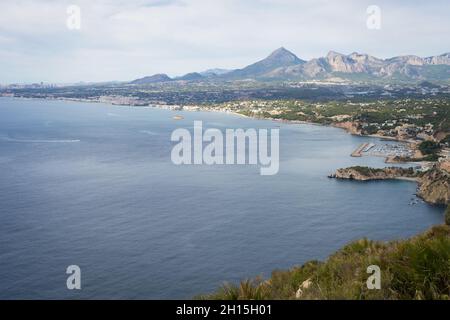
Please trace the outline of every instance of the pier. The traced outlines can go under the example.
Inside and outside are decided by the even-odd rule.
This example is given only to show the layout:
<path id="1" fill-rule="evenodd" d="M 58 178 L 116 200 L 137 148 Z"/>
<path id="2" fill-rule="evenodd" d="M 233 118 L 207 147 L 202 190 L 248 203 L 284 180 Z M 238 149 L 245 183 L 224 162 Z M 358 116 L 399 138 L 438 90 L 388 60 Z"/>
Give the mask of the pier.
<path id="1" fill-rule="evenodd" d="M 362 155 L 362 151 L 363 153 L 364 149 L 368 147 L 369 143 L 364 143 L 362 144 L 358 147 L 358 148 L 354 150 L 351 154 L 352 157 L 361 157 Z"/>

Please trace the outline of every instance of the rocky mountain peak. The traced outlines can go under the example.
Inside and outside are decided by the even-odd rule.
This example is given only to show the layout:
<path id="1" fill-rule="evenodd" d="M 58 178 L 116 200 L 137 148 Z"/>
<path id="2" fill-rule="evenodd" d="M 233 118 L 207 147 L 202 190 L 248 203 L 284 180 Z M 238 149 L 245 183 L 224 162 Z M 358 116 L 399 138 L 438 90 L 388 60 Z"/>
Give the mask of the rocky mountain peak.
<path id="1" fill-rule="evenodd" d="M 281 62 L 293 63 L 298 64 L 306 62 L 300 59 L 294 54 L 288 50 L 283 47 L 280 47 L 274 51 L 265 59 L 262 61 L 267 60 Z"/>

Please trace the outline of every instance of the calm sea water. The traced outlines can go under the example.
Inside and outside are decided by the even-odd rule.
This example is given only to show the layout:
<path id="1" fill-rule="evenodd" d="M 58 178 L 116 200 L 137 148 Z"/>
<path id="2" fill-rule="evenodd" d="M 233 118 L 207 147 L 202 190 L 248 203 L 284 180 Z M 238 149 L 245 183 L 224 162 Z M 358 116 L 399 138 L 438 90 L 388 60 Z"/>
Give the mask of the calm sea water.
<path id="1" fill-rule="evenodd" d="M 268 276 L 273 269 L 291 267 L 311 259 L 322 259 L 351 240 L 366 237 L 379 240 L 389 240 L 411 236 L 443 221 L 443 209 L 420 202 L 416 205 L 409 205 L 416 190 L 415 182 L 399 181 L 361 183 L 328 179 L 327 175 L 340 167 L 355 165 L 384 166 L 382 158 L 352 158 L 348 155 L 361 143 L 372 139 L 352 136 L 339 129 L 309 125 L 282 124 L 217 113 L 183 112 L 184 120 L 173 121 L 174 112 L 156 109 L 120 107 L 98 104 L 7 99 L 0 99 L 0 298 L 187 298 L 216 289 L 223 281 L 234 281 L 258 275 Z M 256 166 L 174 166 L 170 160 L 170 134 L 177 127 L 192 128 L 194 120 L 203 120 L 204 127 L 227 128 L 272 128 L 280 126 L 280 172 L 273 176 L 261 176 Z M 80 265 L 82 274 L 82 291 L 66 290 L 66 267 L 73 264 Z"/>

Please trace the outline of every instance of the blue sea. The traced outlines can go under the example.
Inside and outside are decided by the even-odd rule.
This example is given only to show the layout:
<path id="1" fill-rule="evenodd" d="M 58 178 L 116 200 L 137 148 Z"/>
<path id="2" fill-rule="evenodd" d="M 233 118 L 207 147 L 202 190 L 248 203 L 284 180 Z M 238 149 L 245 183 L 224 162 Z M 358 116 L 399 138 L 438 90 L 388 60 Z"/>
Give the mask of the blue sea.
<path id="1" fill-rule="evenodd" d="M 384 159 L 373 157 L 351 158 L 350 153 L 363 142 L 380 142 L 373 138 L 351 136 L 341 129 L 305 124 L 288 124 L 211 112 L 175 112 L 167 110 L 89 103 L 1 98 L 0 103 L 0 299 L 138 298 L 142 299 L 187 298 L 212 291 L 225 281 L 235 281 L 260 275 L 269 277 L 271 270 L 291 267 L 312 259 L 323 259 L 350 241 L 364 237 L 377 240 L 393 240 L 412 236 L 443 220 L 443 208 L 431 206 L 421 201 L 414 205 L 409 204 L 415 197 L 416 183 L 407 181 L 354 182 L 326 178 L 338 168 L 353 165 L 384 166 Z M 176 128 L 191 129 L 195 120 L 203 120 L 203 126 L 224 130 L 228 128 L 280 128 L 280 169 L 278 175 L 261 176 L 257 165 L 173 165 L 170 156 L 173 145 L 169 137 Z M 81 267 L 81 290 L 68 290 L 66 269 L 70 264 Z M 172 118 L 180 114 L 185 118 L 177 121 Z"/>

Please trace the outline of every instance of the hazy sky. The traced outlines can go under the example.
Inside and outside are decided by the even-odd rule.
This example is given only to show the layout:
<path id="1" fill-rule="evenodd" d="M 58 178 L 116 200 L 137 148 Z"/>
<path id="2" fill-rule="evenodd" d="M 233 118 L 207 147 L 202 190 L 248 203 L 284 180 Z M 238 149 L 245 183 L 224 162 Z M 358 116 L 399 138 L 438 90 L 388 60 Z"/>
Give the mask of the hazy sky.
<path id="1" fill-rule="evenodd" d="M 239 68 L 263 58 L 276 48 L 283 46 L 303 59 L 321 56 L 332 50 L 348 54 L 354 51 L 368 53 L 383 58 L 406 54 L 425 56 L 435 55 L 450 51 L 450 1 L 421 1 L 339 0 L 144 0 L 0 0 L 0 83 L 27 82 L 60 82 L 129 80 L 156 73 L 166 73 L 172 76 L 212 68 Z M 369 30 L 366 25 L 367 15 L 366 10 L 369 5 L 378 5 L 381 10 L 381 30 Z M 81 30 L 70 30 L 66 24 L 68 17 L 67 9 L 68 5 L 77 5 L 81 10 Z"/>

